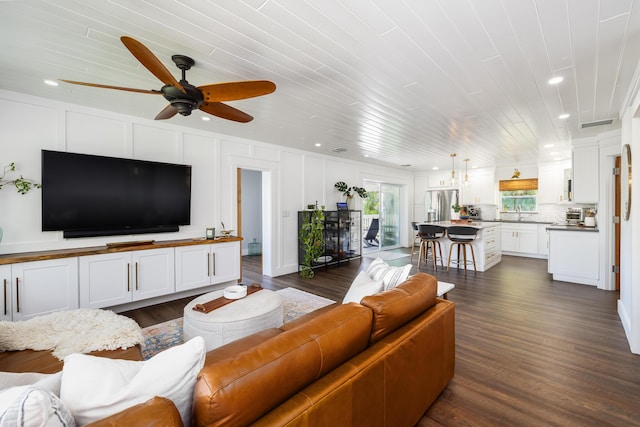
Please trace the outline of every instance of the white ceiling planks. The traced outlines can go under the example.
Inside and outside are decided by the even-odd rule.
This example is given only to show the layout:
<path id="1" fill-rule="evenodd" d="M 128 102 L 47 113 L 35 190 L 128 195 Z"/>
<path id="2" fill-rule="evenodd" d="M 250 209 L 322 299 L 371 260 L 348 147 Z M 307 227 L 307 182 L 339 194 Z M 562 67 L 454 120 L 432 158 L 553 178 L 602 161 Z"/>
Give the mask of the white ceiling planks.
<path id="1" fill-rule="evenodd" d="M 450 153 L 458 152 L 459 167 L 465 157 L 478 166 L 510 166 L 516 162 L 552 161 L 570 155 L 570 139 L 616 129 L 620 123 L 582 130 L 581 123 L 618 117 L 640 56 L 640 8 L 634 0 L 253 0 L 180 0 L 167 2 L 112 0 L 104 3 L 73 0 L 34 0 L 27 2 L 0 2 L 0 12 L 5 18 L 0 37 L 7 42 L 0 61 L 0 88 L 151 118 L 167 104 L 162 97 L 67 85 L 51 88 L 41 85 L 44 78 L 61 78 L 145 89 L 159 89 L 163 84 L 138 63 L 118 39 L 125 34 L 144 42 L 177 78 L 181 74 L 170 59 L 172 54 L 190 55 L 197 63 L 186 75 L 192 85 L 251 79 L 273 80 L 278 88 L 273 95 L 229 103 L 256 117 L 252 123 L 240 124 L 215 118 L 208 122 L 200 120 L 204 113 L 170 119 L 177 124 L 276 143 L 362 161 L 388 165 L 412 164 L 415 169 L 450 168 Z M 564 83 L 551 87 L 546 81 L 555 75 L 563 75 Z M 329 150 L 344 147 L 348 151 L 338 154 Z M 562 112 L 571 114 L 565 121 L 557 118 Z M 554 143 L 553 152 L 543 146 Z"/>

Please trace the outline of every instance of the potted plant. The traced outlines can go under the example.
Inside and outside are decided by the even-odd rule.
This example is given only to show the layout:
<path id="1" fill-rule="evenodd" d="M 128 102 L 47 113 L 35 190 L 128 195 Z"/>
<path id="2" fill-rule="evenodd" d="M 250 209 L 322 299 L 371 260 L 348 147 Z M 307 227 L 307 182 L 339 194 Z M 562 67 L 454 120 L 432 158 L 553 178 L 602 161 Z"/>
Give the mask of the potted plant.
<path id="1" fill-rule="evenodd" d="M 318 208 L 317 201 L 312 210 L 303 211 L 303 221 L 301 225 L 300 234 L 299 238 L 304 252 L 301 268 L 299 273 L 302 278 L 310 278 L 314 277 L 313 264 L 317 261 L 319 257 L 323 255 L 325 250 L 324 245 L 324 238 L 323 234 L 324 228 L 324 206 Z"/>
<path id="2" fill-rule="evenodd" d="M 461 206 L 457 202 L 451 207 L 453 212 L 450 219 L 455 220 L 459 219 L 460 215 Z"/>
<path id="3" fill-rule="evenodd" d="M 350 210 L 352 209 L 353 199 L 354 193 L 358 194 L 360 198 L 367 198 L 368 196 L 367 190 L 363 187 L 352 186 L 348 186 L 345 182 L 339 181 L 334 184 L 334 187 L 343 194 L 348 205 Z"/>

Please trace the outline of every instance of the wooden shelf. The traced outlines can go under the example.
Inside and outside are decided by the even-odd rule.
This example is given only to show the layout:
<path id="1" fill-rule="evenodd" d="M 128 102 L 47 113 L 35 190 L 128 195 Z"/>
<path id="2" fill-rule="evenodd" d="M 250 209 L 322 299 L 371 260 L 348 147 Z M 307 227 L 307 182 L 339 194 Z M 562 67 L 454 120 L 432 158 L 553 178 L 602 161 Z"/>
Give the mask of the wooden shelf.
<path id="1" fill-rule="evenodd" d="M 194 245 L 211 244 L 238 241 L 243 241 L 242 237 L 234 237 L 210 239 L 191 239 L 160 241 L 156 241 L 140 244 L 140 241 L 134 241 L 128 246 L 125 241 L 116 245 L 65 249 L 7 254 L 0 255 L 0 265 L 12 264 L 25 262 L 45 260 L 100 254 L 124 252 L 132 250 L 141 250 Z"/>

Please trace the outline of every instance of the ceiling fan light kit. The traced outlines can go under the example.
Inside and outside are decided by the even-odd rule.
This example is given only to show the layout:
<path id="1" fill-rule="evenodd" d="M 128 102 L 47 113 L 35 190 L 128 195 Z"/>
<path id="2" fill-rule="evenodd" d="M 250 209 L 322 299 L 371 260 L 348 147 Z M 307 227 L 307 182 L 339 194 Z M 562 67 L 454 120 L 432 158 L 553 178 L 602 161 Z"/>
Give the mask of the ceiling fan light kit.
<path id="1" fill-rule="evenodd" d="M 269 94 L 275 91 L 276 87 L 274 83 L 265 80 L 217 83 L 197 87 L 190 84 L 186 79 L 186 71 L 195 65 L 195 61 L 191 58 L 184 55 L 173 55 L 172 60 L 182 73 L 180 82 L 176 79 L 155 55 L 142 43 L 128 36 L 122 36 L 121 41 L 125 46 L 138 60 L 148 70 L 161 81 L 165 84 L 160 90 L 148 90 L 106 85 L 68 80 L 60 80 L 72 84 L 134 92 L 152 94 L 161 94 L 170 103 L 155 117 L 155 121 L 168 119 L 178 114 L 188 116 L 195 110 L 199 109 L 206 113 L 225 119 L 243 123 L 251 121 L 253 117 L 235 108 L 221 102 L 245 99 Z"/>

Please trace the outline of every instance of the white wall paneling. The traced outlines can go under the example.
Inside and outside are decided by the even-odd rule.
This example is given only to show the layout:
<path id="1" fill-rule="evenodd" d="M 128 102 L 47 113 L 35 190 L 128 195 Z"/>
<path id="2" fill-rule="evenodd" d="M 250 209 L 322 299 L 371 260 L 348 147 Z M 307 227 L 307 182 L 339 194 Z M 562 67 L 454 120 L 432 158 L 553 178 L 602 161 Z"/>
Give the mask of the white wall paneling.
<path id="1" fill-rule="evenodd" d="M 343 198 L 333 187 L 336 181 L 343 180 L 350 185 L 361 185 L 364 179 L 401 185 L 405 217 L 401 220 L 409 224 L 409 207 L 413 205 L 413 179 L 411 170 L 379 167 L 375 168 L 357 162 L 250 140 L 177 126 L 171 123 L 153 121 L 0 90 L 0 104 L 7 113 L 0 118 L 0 135 L 3 140 L 20 140 L 21 144 L 0 145 L 0 159 L 11 158 L 22 165 L 20 172 L 29 177 L 40 178 L 40 149 L 64 150 L 69 144 L 71 151 L 181 163 L 192 165 L 192 208 L 191 225 L 181 227 L 179 232 L 144 235 L 146 239 L 163 240 L 202 237 L 207 227 L 221 227 L 220 220 L 229 228 L 236 229 L 236 168 L 245 168 L 263 172 L 263 274 L 275 276 L 297 271 L 297 212 L 307 204 L 317 202 L 331 208 Z M 100 246 L 112 241 L 139 240 L 140 236 L 117 236 L 100 238 L 62 239 L 62 232 L 40 232 L 40 195 L 37 190 L 24 196 L 4 190 L 0 194 L 3 210 L 1 220 L 4 233 L 0 254 L 79 247 Z M 31 123 L 35 116 L 41 122 L 37 127 Z M 403 235 L 403 242 L 409 238 Z"/>

